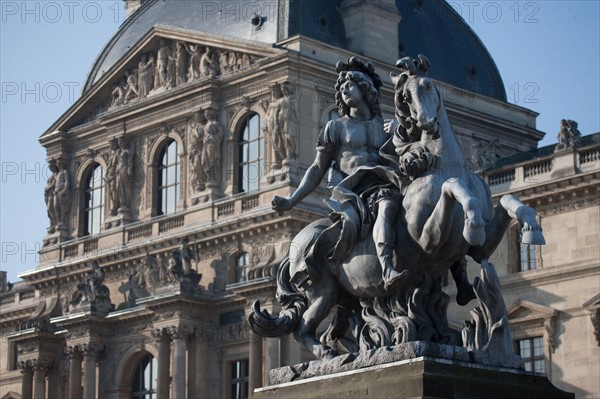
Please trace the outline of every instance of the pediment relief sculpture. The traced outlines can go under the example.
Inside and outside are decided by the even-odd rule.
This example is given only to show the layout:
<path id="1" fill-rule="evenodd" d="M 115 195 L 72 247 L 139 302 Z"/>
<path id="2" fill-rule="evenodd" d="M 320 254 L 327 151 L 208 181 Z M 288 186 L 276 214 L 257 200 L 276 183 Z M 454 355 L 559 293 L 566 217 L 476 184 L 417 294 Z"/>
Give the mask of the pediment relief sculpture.
<path id="1" fill-rule="evenodd" d="M 253 64 L 258 60 L 256 55 L 205 45 L 201 43 L 192 43 L 161 38 L 157 49 L 141 54 L 135 67 L 129 69 L 112 85 L 110 108 L 116 108 L 134 102 L 175 87 L 204 78 L 213 78 L 228 73 L 234 72 Z"/>

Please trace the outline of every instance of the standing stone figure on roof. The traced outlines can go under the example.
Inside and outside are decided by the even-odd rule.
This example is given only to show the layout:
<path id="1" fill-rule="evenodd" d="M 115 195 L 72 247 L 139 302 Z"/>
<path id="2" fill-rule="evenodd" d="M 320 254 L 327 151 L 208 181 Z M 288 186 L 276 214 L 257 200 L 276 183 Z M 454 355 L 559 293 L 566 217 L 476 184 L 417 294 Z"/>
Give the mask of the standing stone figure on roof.
<path id="1" fill-rule="evenodd" d="M 153 88 L 154 80 L 154 60 L 152 56 L 148 57 L 148 54 L 143 54 L 138 65 L 138 90 L 140 99 L 145 98 Z"/>
<path id="2" fill-rule="evenodd" d="M 119 106 L 125 103 L 127 82 L 123 78 L 121 81 L 113 85 L 111 94 L 113 98 L 112 97 L 111 107 Z"/>
<path id="3" fill-rule="evenodd" d="M 218 70 L 215 59 L 214 54 L 214 50 L 210 47 L 206 47 L 205 51 L 201 58 L 200 64 L 202 76 L 214 77 L 218 75 Z"/>
<path id="4" fill-rule="evenodd" d="M 175 78 L 176 85 L 181 85 L 187 81 L 187 66 L 186 62 L 187 58 L 187 52 L 185 46 L 183 42 L 178 41 L 176 44 L 176 54 L 175 58 L 176 68 L 175 66 L 176 72 L 176 80 Z"/>
<path id="5" fill-rule="evenodd" d="M 558 143 L 555 148 L 555 151 L 558 151 L 574 147 L 579 144 L 581 134 L 578 129 L 578 125 L 576 121 L 562 119 L 560 123 L 560 130 L 557 136 Z"/>
<path id="6" fill-rule="evenodd" d="M 155 81 L 154 88 L 170 88 L 170 84 L 169 79 L 168 72 L 170 57 L 170 49 L 165 39 L 160 39 L 159 43 L 159 47 L 157 51 L 156 71 L 155 76 Z"/>
<path id="7" fill-rule="evenodd" d="M 189 68 L 188 81 L 194 80 L 200 78 L 201 75 L 200 70 L 200 64 L 202 57 L 202 47 L 198 44 L 193 45 L 191 44 L 184 43 L 185 48 L 190 55 L 189 64 Z"/>
<path id="8" fill-rule="evenodd" d="M 126 82 L 127 86 L 125 96 L 125 101 L 126 103 L 139 98 L 138 82 L 137 77 L 137 70 L 132 70 L 130 71 L 126 71 Z"/>

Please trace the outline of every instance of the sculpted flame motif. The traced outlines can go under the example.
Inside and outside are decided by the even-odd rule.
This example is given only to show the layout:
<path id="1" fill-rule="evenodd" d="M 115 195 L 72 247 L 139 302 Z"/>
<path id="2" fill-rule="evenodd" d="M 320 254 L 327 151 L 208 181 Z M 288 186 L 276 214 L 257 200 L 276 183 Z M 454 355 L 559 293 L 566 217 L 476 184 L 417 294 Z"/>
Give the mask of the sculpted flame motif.
<path id="1" fill-rule="evenodd" d="M 534 211 L 511 195 L 504 195 L 496 207 L 492 205 L 490 190 L 484 181 L 466 167 L 462 149 L 452 129 L 438 90 L 427 75 L 429 60 L 420 54 L 417 60 L 407 57 L 397 61 L 400 74 L 394 74 L 396 121 L 384 124 L 379 112 L 379 90 L 381 83 L 371 64 L 352 58 L 346 63 L 337 63 L 339 75 L 336 97 L 342 117 L 328 123 L 321 135 L 314 164 L 309 168 L 295 193 L 289 198 L 274 197 L 273 208 L 280 212 L 291 208 L 318 186 L 321 179 L 327 175 L 332 195 L 326 202 L 333 209 L 330 217 L 312 222 L 295 237 L 291 246 L 295 251 L 279 266 L 276 297 L 283 307 L 278 316 L 272 316 L 255 302 L 248 322 L 258 335 L 273 337 L 291 333 L 318 358 L 330 359 L 342 352 L 355 352 L 417 340 L 464 346 L 472 350 L 489 351 L 493 359 L 513 358 L 505 310 L 496 273 L 488 258 L 498 245 L 511 220 L 516 219 L 522 225 L 522 242 L 537 245 L 545 243 Z M 478 297 L 480 304 L 462 333 L 449 328 L 446 312 L 449 298 L 441 289 L 441 280 L 449 269 L 458 287 L 457 302 L 462 306 Z M 475 290 L 466 276 L 466 255 L 482 265 L 482 277 L 475 280 Z M 335 316 L 324 334 L 317 339 L 316 329 L 334 308 Z M 370 79 L 360 90 L 349 89 L 344 82 Z"/>

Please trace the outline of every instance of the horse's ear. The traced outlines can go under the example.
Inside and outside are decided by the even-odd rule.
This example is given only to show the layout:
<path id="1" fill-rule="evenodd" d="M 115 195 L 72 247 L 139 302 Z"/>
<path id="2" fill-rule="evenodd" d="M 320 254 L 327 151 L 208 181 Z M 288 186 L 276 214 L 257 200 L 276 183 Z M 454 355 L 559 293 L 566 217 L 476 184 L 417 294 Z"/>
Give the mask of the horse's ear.
<path id="1" fill-rule="evenodd" d="M 428 58 L 424 55 L 423 54 L 419 54 L 418 57 L 420 61 L 419 65 L 418 70 L 426 74 L 430 66 L 430 62 Z"/>
<path id="2" fill-rule="evenodd" d="M 413 62 L 412 58 L 408 57 L 404 57 L 404 58 L 397 60 L 396 65 L 400 70 L 408 72 L 411 76 L 415 74 L 416 70 L 415 64 Z"/>

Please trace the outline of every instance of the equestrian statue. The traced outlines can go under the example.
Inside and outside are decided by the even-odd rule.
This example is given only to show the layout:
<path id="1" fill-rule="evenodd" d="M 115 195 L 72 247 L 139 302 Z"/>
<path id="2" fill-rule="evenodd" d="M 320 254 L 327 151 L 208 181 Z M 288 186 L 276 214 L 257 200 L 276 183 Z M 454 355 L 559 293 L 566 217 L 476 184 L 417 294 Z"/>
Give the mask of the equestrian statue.
<path id="1" fill-rule="evenodd" d="M 319 136 L 314 163 L 307 170 L 296 191 L 290 198 L 274 197 L 272 202 L 274 211 L 283 212 L 292 208 L 319 186 L 325 177 L 331 194 L 325 201 L 331 211 L 328 217 L 311 222 L 293 240 L 289 255 L 278 268 L 276 297 L 282 308 L 278 315 L 270 315 L 256 300 L 248 320 L 252 330 L 260 336 L 275 337 L 291 334 L 319 359 L 331 359 L 343 352 L 353 353 L 415 341 L 425 341 L 493 352 L 498 356 L 514 355 L 498 278 L 489 260 L 513 218 L 520 223 L 523 243 L 537 245 L 545 243 L 535 212 L 512 195 L 504 195 L 494 208 L 487 184 L 466 166 L 462 148 L 451 126 L 439 92 L 432 80 L 426 76 L 431 62 L 420 54 L 417 59 L 406 57 L 396 61 L 399 72 L 390 74 L 395 86 L 395 120 L 383 122 L 379 101 L 382 82 L 371 63 L 353 57 L 336 65 L 338 76 L 335 97 L 341 118 L 327 122 Z M 480 303 L 461 332 L 449 327 L 446 312 L 450 297 L 442 291 L 441 281 L 449 269 L 456 283 L 458 304 L 464 305 L 477 298 Z M 481 265 L 481 275 L 470 284 L 466 272 L 467 256 Z M 333 310 L 334 317 L 319 338 L 316 331 Z"/>

